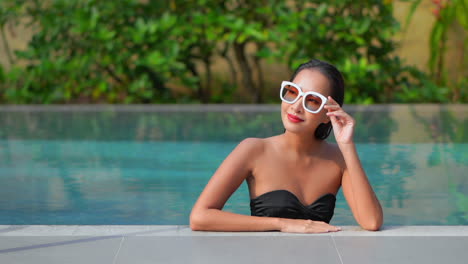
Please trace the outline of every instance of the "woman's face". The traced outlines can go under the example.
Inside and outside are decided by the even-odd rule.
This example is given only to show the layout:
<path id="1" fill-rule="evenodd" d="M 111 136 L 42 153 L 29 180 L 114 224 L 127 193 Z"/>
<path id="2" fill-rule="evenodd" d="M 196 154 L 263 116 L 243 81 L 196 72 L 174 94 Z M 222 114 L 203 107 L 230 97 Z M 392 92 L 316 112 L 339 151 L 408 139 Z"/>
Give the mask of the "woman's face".
<path id="1" fill-rule="evenodd" d="M 326 110 L 324 109 L 315 114 L 306 111 L 303 107 L 303 96 L 292 105 L 283 101 L 281 105 L 281 112 L 283 124 L 286 130 L 295 133 L 297 133 L 313 135 L 319 124 L 329 122 L 329 119 L 326 115 Z M 305 69 L 298 73 L 292 82 L 298 85 L 304 93 L 311 91 L 317 92 L 328 98 L 331 91 L 329 82 L 326 76 L 316 70 Z"/>

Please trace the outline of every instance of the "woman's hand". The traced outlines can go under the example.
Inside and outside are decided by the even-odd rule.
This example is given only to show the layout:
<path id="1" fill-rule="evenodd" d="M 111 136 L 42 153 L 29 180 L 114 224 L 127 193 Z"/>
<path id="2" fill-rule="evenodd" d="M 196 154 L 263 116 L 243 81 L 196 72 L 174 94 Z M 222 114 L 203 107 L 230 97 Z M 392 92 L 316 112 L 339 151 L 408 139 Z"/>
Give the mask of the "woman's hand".
<path id="1" fill-rule="evenodd" d="M 324 222 L 318 221 L 307 220 L 297 219 L 292 219 L 280 218 L 280 231 L 290 233 L 319 233 L 336 232 L 341 230 L 341 228 L 330 225 Z"/>
<path id="2" fill-rule="evenodd" d="M 338 103 L 330 96 L 328 98 L 328 104 L 323 107 L 329 112 L 325 113 L 329 116 L 332 123 L 335 138 L 338 144 L 348 144 L 353 142 L 354 125 L 355 123 L 354 119 L 342 109 Z"/>

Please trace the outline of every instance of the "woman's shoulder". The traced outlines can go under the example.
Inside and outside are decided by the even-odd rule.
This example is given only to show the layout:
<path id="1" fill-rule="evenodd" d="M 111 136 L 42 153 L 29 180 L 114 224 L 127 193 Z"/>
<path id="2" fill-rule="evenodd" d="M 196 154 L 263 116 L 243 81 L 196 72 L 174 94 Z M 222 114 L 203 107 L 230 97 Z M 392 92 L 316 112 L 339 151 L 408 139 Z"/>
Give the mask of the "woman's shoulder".
<path id="1" fill-rule="evenodd" d="M 240 161 L 246 164 L 249 164 L 248 167 L 253 167 L 259 157 L 261 157 L 264 152 L 265 144 L 265 140 L 261 138 L 247 138 L 242 140 L 233 151 L 230 156 L 235 160 Z"/>
<path id="2" fill-rule="evenodd" d="M 273 144 L 277 144 L 280 137 L 278 136 L 280 135 L 275 135 L 277 136 L 273 136 L 265 138 L 260 138 L 250 137 L 243 140 L 240 144 L 243 144 L 248 145 L 253 148 L 263 148 L 268 147 L 268 146 Z"/>
<path id="3" fill-rule="evenodd" d="M 266 139 L 262 138 L 258 138 L 251 137 L 247 138 L 246 138 L 239 143 L 238 148 L 240 148 L 249 151 L 256 151 L 254 152 L 262 151 L 264 148 L 266 144 Z"/>
<path id="4" fill-rule="evenodd" d="M 263 153 L 268 150 L 271 146 L 275 144 L 277 140 L 276 136 L 272 136 L 274 137 L 262 138 L 256 138 L 252 137 L 246 138 L 239 143 L 238 148 L 253 154 L 259 155 Z"/>

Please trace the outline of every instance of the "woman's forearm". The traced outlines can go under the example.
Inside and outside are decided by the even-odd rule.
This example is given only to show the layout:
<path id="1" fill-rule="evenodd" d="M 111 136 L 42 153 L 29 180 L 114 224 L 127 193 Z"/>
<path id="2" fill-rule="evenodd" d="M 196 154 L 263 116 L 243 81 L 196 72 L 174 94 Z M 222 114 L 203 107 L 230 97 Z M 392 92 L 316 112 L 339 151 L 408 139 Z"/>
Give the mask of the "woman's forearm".
<path id="1" fill-rule="evenodd" d="M 348 174 L 346 179 L 351 190 L 351 195 L 350 199 L 353 199 L 355 209 L 356 219 L 363 228 L 370 230 L 378 230 L 381 226 L 383 222 L 383 214 L 381 206 L 371 186 L 359 159 L 356 148 L 354 143 L 350 143 L 348 144 L 343 144 L 339 145 L 341 151 L 343 155 L 346 165 Z"/>
<path id="2" fill-rule="evenodd" d="M 271 217 L 263 217 L 243 215 L 224 211 L 217 209 L 200 209 L 192 211 L 190 218 L 190 226 L 192 230 L 197 231 L 269 231 L 280 230 L 280 219 Z"/>

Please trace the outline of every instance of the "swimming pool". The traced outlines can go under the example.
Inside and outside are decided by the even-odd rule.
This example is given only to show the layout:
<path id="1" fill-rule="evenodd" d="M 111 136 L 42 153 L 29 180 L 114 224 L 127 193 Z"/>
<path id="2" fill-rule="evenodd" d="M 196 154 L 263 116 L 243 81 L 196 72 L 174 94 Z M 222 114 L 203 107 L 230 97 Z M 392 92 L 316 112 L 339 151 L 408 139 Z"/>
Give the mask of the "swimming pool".
<path id="1" fill-rule="evenodd" d="M 0 114 L 0 224 L 100 224 L 160 224 L 187 225 L 191 207 L 216 168 L 229 152 L 245 137 L 265 137 L 282 132 L 278 106 L 229 105 L 225 106 L 209 105 L 157 106 L 1 106 Z M 449 225 L 468 224 L 468 110 L 468 105 L 379 105 L 375 106 L 347 106 L 346 109 L 357 119 L 356 140 L 363 164 L 384 209 L 386 225 Z M 226 204 L 226 210 L 250 215 L 248 191 L 244 183 Z M 340 191 L 332 224 L 341 225 L 352 225 L 356 224 Z"/>

